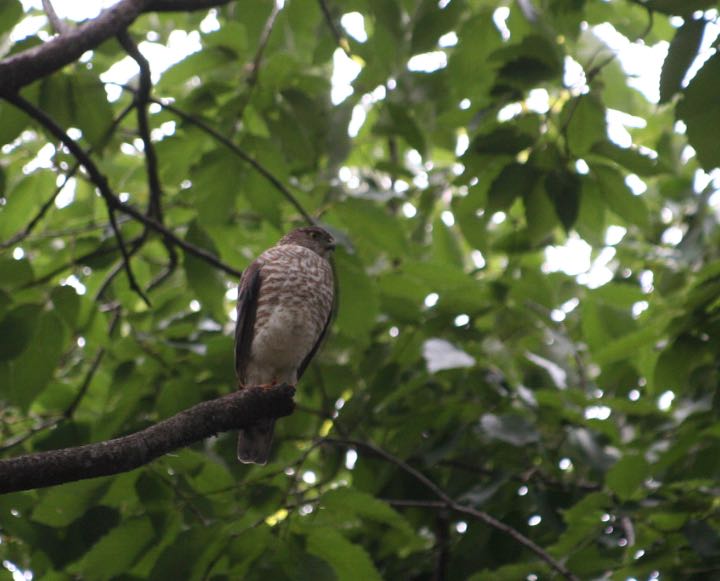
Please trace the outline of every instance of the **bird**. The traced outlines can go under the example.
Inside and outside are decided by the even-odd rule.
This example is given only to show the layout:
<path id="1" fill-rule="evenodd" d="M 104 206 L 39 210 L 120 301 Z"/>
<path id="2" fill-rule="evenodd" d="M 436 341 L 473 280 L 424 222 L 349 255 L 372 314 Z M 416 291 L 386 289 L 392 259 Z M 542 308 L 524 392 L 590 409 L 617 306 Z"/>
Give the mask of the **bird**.
<path id="1" fill-rule="evenodd" d="M 335 240 L 329 232 L 318 226 L 296 228 L 281 238 L 276 245 L 262 252 L 244 271 L 239 282 L 235 334 L 235 366 L 239 389 L 256 386 L 267 387 L 282 384 L 295 386 L 317 352 L 329 329 L 335 302 L 335 285 L 334 274 L 330 259 L 335 248 Z M 275 419 L 264 419 L 238 432 L 237 459 L 244 464 L 266 464 L 270 453 Z"/>

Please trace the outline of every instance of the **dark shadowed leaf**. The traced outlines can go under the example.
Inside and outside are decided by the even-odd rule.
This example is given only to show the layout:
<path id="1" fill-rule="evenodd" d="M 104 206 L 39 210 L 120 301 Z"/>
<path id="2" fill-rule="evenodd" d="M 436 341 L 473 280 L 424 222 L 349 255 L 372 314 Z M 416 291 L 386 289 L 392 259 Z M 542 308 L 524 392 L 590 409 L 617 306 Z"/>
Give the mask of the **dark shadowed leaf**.
<path id="1" fill-rule="evenodd" d="M 315 555 L 328 562 L 335 571 L 339 581 L 380 581 L 381 577 L 371 560 L 367 552 L 360 546 L 352 543 L 339 532 L 331 528 L 323 527 L 316 527 L 309 530 L 307 537 L 307 549 L 311 554 Z"/>
<path id="2" fill-rule="evenodd" d="M 660 103 L 664 103 L 670 100 L 681 88 L 681 84 L 699 49 L 706 23 L 704 19 L 691 19 L 686 19 L 682 26 L 676 31 L 663 64 L 660 80 Z"/>
<path id="3" fill-rule="evenodd" d="M 686 89 L 682 99 L 677 107 L 677 116 L 687 124 L 688 139 L 697 152 L 698 158 L 705 168 L 709 169 L 720 165 L 720 150 L 717 146 L 717 135 L 712 130 L 720 124 L 720 104 L 716 98 L 716 90 L 715 81 L 720 73 L 720 55 L 716 54 L 706 62 Z"/>

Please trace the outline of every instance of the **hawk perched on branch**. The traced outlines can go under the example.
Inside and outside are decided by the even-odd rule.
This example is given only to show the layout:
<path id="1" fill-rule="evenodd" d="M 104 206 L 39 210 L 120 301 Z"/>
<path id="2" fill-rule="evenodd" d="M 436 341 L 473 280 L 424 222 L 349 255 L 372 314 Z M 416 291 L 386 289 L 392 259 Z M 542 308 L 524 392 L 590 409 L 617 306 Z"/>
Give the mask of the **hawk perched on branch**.
<path id="1" fill-rule="evenodd" d="M 335 246 L 333 237 L 322 228 L 313 226 L 296 229 L 285 236 L 273 247 L 265 251 L 243 272 L 239 286 L 235 340 L 235 364 L 239 387 L 268 386 L 284 383 L 295 386 L 315 354 L 328 330 L 334 302 L 334 280 L 329 258 Z M 266 464 L 269 455 L 275 420 L 266 419 L 250 428 L 240 431 L 237 450 L 238 459 L 244 463 Z"/>

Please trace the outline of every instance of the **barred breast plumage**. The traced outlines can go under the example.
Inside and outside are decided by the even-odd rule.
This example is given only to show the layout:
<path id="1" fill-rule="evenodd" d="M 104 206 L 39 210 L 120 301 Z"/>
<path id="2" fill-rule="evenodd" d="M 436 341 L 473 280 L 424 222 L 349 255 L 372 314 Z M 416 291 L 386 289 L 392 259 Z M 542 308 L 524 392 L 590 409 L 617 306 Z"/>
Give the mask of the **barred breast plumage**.
<path id="1" fill-rule="evenodd" d="M 329 258 L 335 246 L 334 238 L 325 229 L 315 226 L 296 229 L 285 236 L 273 247 L 261 254 L 244 272 L 239 285 L 235 346 L 235 363 L 239 387 L 254 386 L 269 386 L 282 383 L 293 385 L 297 383 L 317 350 L 329 327 L 334 299 L 334 280 Z M 269 457 L 275 421 L 266 417 L 239 432 L 237 454 L 240 462 L 264 464 Z"/>
<path id="2" fill-rule="evenodd" d="M 297 381 L 297 369 L 316 344 L 330 315 L 333 302 L 333 275 L 329 263 L 311 250 L 297 245 L 284 245 L 271 248 L 259 256 L 261 280 L 255 322 L 255 331 L 250 350 L 250 356 L 245 382 L 250 385 L 285 382 L 294 385 Z"/>

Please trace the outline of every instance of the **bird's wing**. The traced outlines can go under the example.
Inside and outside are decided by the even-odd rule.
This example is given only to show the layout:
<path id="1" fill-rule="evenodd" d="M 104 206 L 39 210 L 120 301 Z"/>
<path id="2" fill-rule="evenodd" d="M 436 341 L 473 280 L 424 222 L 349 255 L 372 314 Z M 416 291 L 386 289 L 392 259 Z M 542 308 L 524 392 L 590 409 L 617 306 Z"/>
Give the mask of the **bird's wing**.
<path id="1" fill-rule="evenodd" d="M 246 368 L 249 360 L 254 331 L 254 327 L 258 300 L 261 284 L 261 263 L 256 260 L 247 267 L 243 273 L 238 287 L 237 316 L 235 332 L 235 361 L 236 375 L 240 384 L 244 384 Z"/>
<path id="2" fill-rule="evenodd" d="M 300 365 L 297 371 L 297 379 L 299 380 L 322 344 L 327 335 L 337 304 L 337 288 L 335 288 L 333 292 L 333 301 L 330 308 L 323 328 L 317 340 L 311 350 Z"/>

